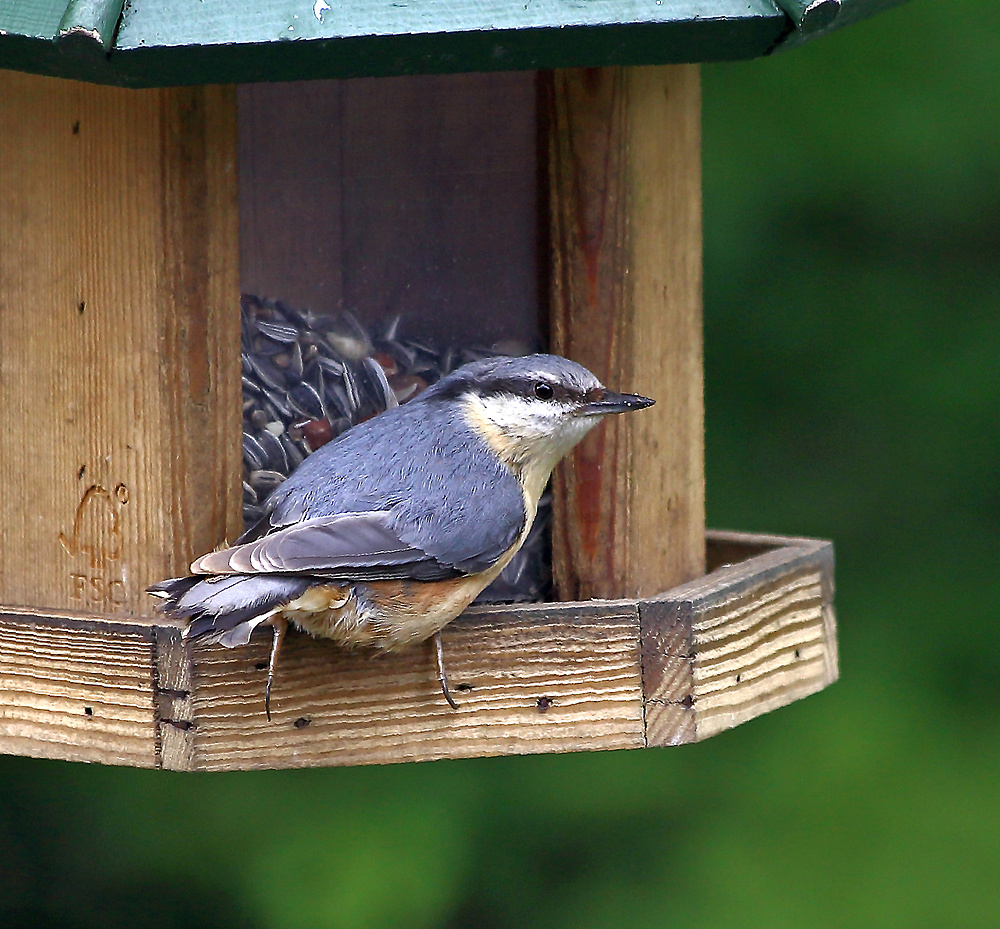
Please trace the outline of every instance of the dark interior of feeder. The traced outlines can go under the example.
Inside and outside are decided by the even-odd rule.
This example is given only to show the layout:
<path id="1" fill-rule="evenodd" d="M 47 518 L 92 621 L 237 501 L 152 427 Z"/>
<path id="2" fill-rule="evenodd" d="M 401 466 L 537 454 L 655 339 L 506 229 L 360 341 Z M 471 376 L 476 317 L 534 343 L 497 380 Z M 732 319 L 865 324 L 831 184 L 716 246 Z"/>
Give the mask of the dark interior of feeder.
<path id="1" fill-rule="evenodd" d="M 240 271 L 242 299 L 243 467 L 244 521 L 248 527 L 258 520 L 266 497 L 306 456 L 354 424 L 411 398 L 461 364 L 490 355 L 531 353 L 545 348 L 546 283 L 540 249 L 542 183 L 539 173 L 535 75 L 515 73 L 244 85 L 239 92 Z M 546 599 L 551 589 L 549 529 L 552 511 L 546 495 L 526 544 L 480 601 L 511 602 Z"/>

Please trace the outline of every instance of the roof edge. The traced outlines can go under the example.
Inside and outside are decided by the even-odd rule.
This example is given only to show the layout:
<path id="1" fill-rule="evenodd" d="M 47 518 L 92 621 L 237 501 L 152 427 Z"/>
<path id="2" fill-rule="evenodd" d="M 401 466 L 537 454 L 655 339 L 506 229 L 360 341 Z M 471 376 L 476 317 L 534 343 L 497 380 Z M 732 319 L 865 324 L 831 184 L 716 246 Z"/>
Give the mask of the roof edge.
<path id="1" fill-rule="evenodd" d="M 789 50 L 800 46 L 807 42 L 901 4 L 907 0 L 811 0 L 776 0 L 794 21 L 799 9 L 801 18 L 796 25 L 771 51 Z"/>

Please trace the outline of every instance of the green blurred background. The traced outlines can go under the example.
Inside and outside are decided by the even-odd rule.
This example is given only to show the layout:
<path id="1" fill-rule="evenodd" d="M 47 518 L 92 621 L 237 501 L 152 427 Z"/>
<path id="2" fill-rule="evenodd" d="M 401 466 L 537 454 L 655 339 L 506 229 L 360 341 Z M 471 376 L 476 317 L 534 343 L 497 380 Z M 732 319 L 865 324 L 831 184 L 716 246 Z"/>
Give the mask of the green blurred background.
<path id="1" fill-rule="evenodd" d="M 695 746 L 639 752 L 495 759 L 374 768 L 218 775 L 179 775 L 0 757 L 0 925 L 15 927 L 455 927 L 761 926 L 987 927 L 1000 925 L 1000 173 L 1000 7 L 996 0 L 918 0 L 774 59 L 704 67 L 705 226 L 708 513 L 713 527 L 818 535 L 836 540 L 842 680 L 830 690 Z"/>

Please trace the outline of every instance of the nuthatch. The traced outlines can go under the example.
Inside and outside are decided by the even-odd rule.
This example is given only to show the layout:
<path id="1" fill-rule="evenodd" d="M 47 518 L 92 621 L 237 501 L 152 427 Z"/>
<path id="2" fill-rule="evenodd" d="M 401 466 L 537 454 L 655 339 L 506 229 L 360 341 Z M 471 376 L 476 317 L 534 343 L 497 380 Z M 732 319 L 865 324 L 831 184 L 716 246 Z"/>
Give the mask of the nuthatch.
<path id="1" fill-rule="evenodd" d="M 248 643 L 254 627 L 267 622 L 273 630 L 265 703 L 270 719 L 270 695 L 278 653 L 289 622 L 307 632 L 351 647 L 366 646 L 389 650 L 435 638 L 439 681 L 448 704 L 455 707 L 445 674 L 440 633 L 502 570 L 524 542 L 552 469 L 605 415 L 646 408 L 654 402 L 641 396 L 611 392 L 586 368 L 556 355 L 487 358 L 458 368 L 414 400 L 357 425 L 313 454 L 267 498 L 264 517 L 232 546 L 203 555 L 191 564 L 191 576 L 163 581 L 148 590 L 167 601 L 165 611 L 190 620 L 184 636 L 232 647 Z"/>

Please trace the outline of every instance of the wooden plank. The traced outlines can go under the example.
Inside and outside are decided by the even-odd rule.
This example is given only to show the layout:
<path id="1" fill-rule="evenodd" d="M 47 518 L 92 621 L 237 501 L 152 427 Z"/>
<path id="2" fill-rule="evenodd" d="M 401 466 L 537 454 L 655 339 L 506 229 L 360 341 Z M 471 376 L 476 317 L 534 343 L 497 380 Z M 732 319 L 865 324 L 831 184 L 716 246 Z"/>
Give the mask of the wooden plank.
<path id="1" fill-rule="evenodd" d="M 744 562 L 725 567 L 652 600 L 640 603 L 647 735 L 649 745 L 677 744 L 700 740 L 822 689 L 838 677 L 833 606 L 833 558 L 830 544 L 801 540 L 794 544 L 760 554 Z"/>
<path id="2" fill-rule="evenodd" d="M 555 473 L 554 574 L 560 599 L 652 595 L 703 574 L 705 565 L 701 294 L 700 92 L 698 70 L 693 66 L 555 72 L 548 86 L 551 233 L 553 254 L 551 328 L 553 350 L 582 362 L 613 388 L 644 393 L 659 401 L 652 409 L 610 420 L 584 440 Z"/>
<path id="3" fill-rule="evenodd" d="M 0 448 L 0 524 L 0 602 L 56 610 L 87 609 L 114 617 L 150 613 L 146 584 L 183 571 L 190 558 L 240 529 L 238 485 L 240 413 L 234 93 L 214 87 L 137 93 L 2 72 L 0 81 L 0 179 L 0 426 L 6 439 Z"/>
<path id="4" fill-rule="evenodd" d="M 202 3 L 197 0 L 134 0 L 127 5 L 109 64 L 119 80 L 136 82 L 197 81 L 227 82 L 510 70 L 733 59 L 765 54 L 789 22 L 770 0 L 674 0 L 660 5 L 634 0 L 577 4 L 553 0 L 513 3 L 502 0 L 454 0 L 446 4 L 408 4 L 385 0 L 308 7 L 289 1 L 246 5 L 230 0 Z"/>
<path id="5" fill-rule="evenodd" d="M 535 75 L 531 72 L 249 85 L 240 89 L 241 288 L 247 293 L 282 299 L 293 307 L 334 314 L 348 309 L 368 325 L 401 315 L 400 333 L 439 345 L 486 346 L 505 340 L 535 347 L 539 339 L 538 185 Z"/>
<path id="6" fill-rule="evenodd" d="M 502 0 L 453 0 L 444 7 L 404 7 L 390 0 L 368 0 L 343 3 L 312 16 L 301 15 L 303 8 L 293 0 L 239 5 L 233 0 L 218 0 L 208 8 L 194 0 L 133 0 L 123 21 L 116 47 L 124 50 L 142 38 L 148 43 L 172 45 L 269 42 L 283 39 L 306 43 L 309 39 L 424 34 L 442 37 L 457 32 L 518 30 L 583 26 L 619 26 L 637 23 L 678 23 L 710 18 L 727 20 L 731 30 L 750 18 L 774 16 L 774 7 L 761 0 L 674 0 L 657 9 L 629 0 L 595 3 L 585 7 L 568 6 L 558 0 L 539 0 L 530 4 L 511 4 Z"/>
<path id="7" fill-rule="evenodd" d="M 269 642 L 266 631 L 240 650 L 185 643 L 178 625 L 12 609 L 0 614 L 0 752 L 184 770 L 217 770 L 390 762 L 502 754 L 630 748 L 697 741 L 822 688 L 837 678 L 831 545 L 821 542 L 721 534 L 717 540 L 733 553 L 739 544 L 756 554 L 651 600 L 532 605 L 520 608 L 480 607 L 469 611 L 444 630 L 445 657 L 459 710 L 448 709 L 441 695 L 429 646 L 383 656 L 343 650 L 326 641 L 291 633 L 283 648 L 269 722 L 262 711 Z"/>
<path id="8" fill-rule="evenodd" d="M 149 627 L 37 615 L 30 611 L 0 612 L 0 753 L 148 767 L 155 765 L 155 728 L 153 724 L 152 639 Z"/>
<path id="9" fill-rule="evenodd" d="M 58 39 L 67 0 L 20 0 L 0 5 L 0 59 L 6 67 L 76 79 L 143 87 L 413 74 L 527 70 L 743 59 L 767 54 L 777 47 L 790 47 L 903 2 L 894 0 L 682 0 L 653 4 L 632 0 L 570 4 L 556 0 L 534 0 L 530 4 L 491 0 L 460 0 L 438 5 L 400 3 L 393 0 L 308 6 L 293 1 L 249 4 L 233 0 L 131 0 L 116 31 L 105 26 L 91 31 L 105 40 L 115 35 L 110 55 L 94 40 L 92 51 Z M 84 0 L 80 5 L 99 14 L 73 17 L 71 23 L 110 22 L 121 0 Z"/>
<path id="10" fill-rule="evenodd" d="M 171 626 L 163 625 L 154 627 L 154 684 L 156 735 L 156 766 L 170 770 L 190 770 L 193 766 L 193 737 L 192 664 L 190 651 L 182 639 L 182 623 Z"/>
<path id="11" fill-rule="evenodd" d="M 194 649 L 194 768 L 208 770 L 397 762 L 504 754 L 642 747 L 644 743 L 638 655 L 638 617 L 634 603 L 560 605 L 535 605 L 517 609 L 475 608 L 447 627 L 443 635 L 446 665 L 460 709 L 451 711 L 442 697 L 429 647 L 376 657 L 344 651 L 328 642 L 291 634 L 283 649 L 269 724 L 262 709 L 269 642 L 266 635 L 237 650 L 201 646 Z"/>

